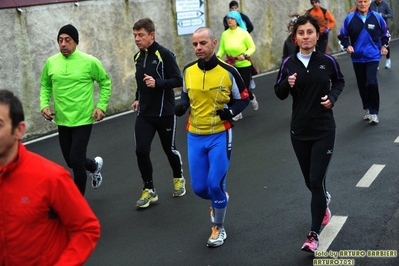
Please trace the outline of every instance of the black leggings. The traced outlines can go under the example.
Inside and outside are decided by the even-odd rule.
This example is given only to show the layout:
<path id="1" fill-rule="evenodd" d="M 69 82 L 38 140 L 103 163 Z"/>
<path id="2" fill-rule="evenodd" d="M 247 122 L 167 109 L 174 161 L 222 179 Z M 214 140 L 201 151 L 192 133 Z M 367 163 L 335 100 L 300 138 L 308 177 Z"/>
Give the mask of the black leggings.
<path id="1" fill-rule="evenodd" d="M 252 66 L 247 67 L 237 68 L 237 69 L 241 76 L 243 80 L 249 94 L 249 99 L 251 100 L 255 99 L 254 98 L 253 94 L 250 88 L 250 83 L 252 76 Z"/>
<path id="2" fill-rule="evenodd" d="M 328 33 L 326 34 L 322 34 L 320 35 L 318 40 L 317 43 L 318 47 L 320 51 L 320 52 L 325 53 L 327 53 L 328 47 L 328 40 L 329 35 Z"/>
<path id="3" fill-rule="evenodd" d="M 92 172 L 96 170 L 97 166 L 94 160 L 86 157 L 87 148 L 91 133 L 92 128 L 92 124 L 87 125 L 79 126 L 76 127 L 58 126 L 59 137 L 59 141 L 62 153 L 68 167 L 72 168 L 74 176 L 74 181 L 83 196 L 86 188 L 87 176 L 86 170 Z"/>
<path id="4" fill-rule="evenodd" d="M 326 197 L 325 180 L 328 167 L 333 151 L 335 140 L 335 129 L 329 135 L 321 139 L 308 141 L 303 141 L 297 140 L 291 137 L 291 141 L 299 163 L 305 180 L 306 185 L 311 192 L 312 196 L 311 201 L 311 210 L 312 220 L 311 231 L 319 233 L 326 208 Z"/>
<path id="5" fill-rule="evenodd" d="M 144 184 L 144 188 L 153 189 L 153 169 L 150 157 L 151 143 L 157 131 L 164 151 L 167 156 L 170 165 L 172 169 L 174 178 L 182 178 L 182 166 L 181 155 L 176 149 L 175 142 L 176 120 L 176 116 L 158 117 L 142 117 L 138 116 L 136 120 L 135 129 L 135 139 L 137 160 L 139 168 Z"/>

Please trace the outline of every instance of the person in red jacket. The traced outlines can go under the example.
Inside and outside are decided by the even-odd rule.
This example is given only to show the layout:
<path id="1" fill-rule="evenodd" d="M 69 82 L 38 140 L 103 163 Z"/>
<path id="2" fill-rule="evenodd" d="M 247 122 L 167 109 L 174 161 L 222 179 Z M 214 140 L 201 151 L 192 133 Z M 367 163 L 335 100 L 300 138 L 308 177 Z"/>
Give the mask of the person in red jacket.
<path id="1" fill-rule="evenodd" d="M 0 90 L 0 265 L 4 266 L 19 265 L 62 266 L 83 265 L 94 249 L 100 236 L 100 226 L 99 221 L 74 183 L 70 174 L 61 166 L 27 150 L 20 140 L 24 135 L 26 126 L 21 102 L 13 93 L 7 90 Z"/>

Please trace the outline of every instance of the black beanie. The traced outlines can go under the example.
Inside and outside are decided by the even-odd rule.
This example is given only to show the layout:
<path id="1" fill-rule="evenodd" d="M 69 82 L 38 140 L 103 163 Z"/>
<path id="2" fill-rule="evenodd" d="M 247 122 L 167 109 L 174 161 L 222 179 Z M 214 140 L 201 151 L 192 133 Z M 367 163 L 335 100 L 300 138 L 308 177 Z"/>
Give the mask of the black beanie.
<path id="1" fill-rule="evenodd" d="M 59 36 L 62 34 L 68 34 L 76 43 L 77 45 L 79 42 L 79 34 L 77 30 L 73 25 L 69 24 L 64 26 L 59 30 L 59 32 L 57 37 L 57 41 L 58 43 Z"/>
<path id="2" fill-rule="evenodd" d="M 310 4 L 314 4 L 312 3 L 316 2 L 320 3 L 320 0 L 310 0 Z"/>

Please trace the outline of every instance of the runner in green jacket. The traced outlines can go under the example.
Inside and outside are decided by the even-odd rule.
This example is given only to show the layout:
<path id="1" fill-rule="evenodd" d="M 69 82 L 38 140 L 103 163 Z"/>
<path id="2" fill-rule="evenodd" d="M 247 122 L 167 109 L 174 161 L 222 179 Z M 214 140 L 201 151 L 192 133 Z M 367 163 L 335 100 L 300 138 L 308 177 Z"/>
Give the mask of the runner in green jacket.
<path id="1" fill-rule="evenodd" d="M 105 116 L 106 110 L 111 93 L 111 81 L 99 60 L 92 56 L 77 50 L 76 47 L 79 42 L 79 35 L 77 29 L 73 26 L 69 24 L 62 27 L 59 32 L 57 39 L 61 53 L 52 56 L 47 60 L 44 66 L 41 78 L 40 103 L 40 109 L 42 114 L 45 119 L 55 121 L 58 127 L 60 145 L 65 160 L 68 166 L 73 169 L 75 183 L 83 195 L 85 192 L 87 177 L 86 169 L 92 173 L 92 184 L 93 188 L 97 188 L 101 185 L 102 177 L 100 172 L 103 162 L 102 157 L 97 157 L 93 159 L 86 158 L 86 152 L 92 128 L 92 124 L 97 121 L 101 121 Z M 94 105 L 94 80 L 99 84 L 99 97 L 97 105 Z M 51 97 L 53 97 L 54 103 L 54 111 L 51 111 L 50 102 Z"/>

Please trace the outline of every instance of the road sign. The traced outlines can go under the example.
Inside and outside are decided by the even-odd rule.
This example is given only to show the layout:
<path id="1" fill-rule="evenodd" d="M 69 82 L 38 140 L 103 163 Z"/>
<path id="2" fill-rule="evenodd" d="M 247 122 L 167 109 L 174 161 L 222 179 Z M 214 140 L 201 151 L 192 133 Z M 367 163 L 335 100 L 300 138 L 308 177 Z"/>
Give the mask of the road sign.
<path id="1" fill-rule="evenodd" d="M 205 0 L 175 0 L 176 5 L 177 23 L 178 35 L 192 34 L 196 29 L 200 27 L 205 26 L 205 12 L 204 8 L 205 4 Z"/>

